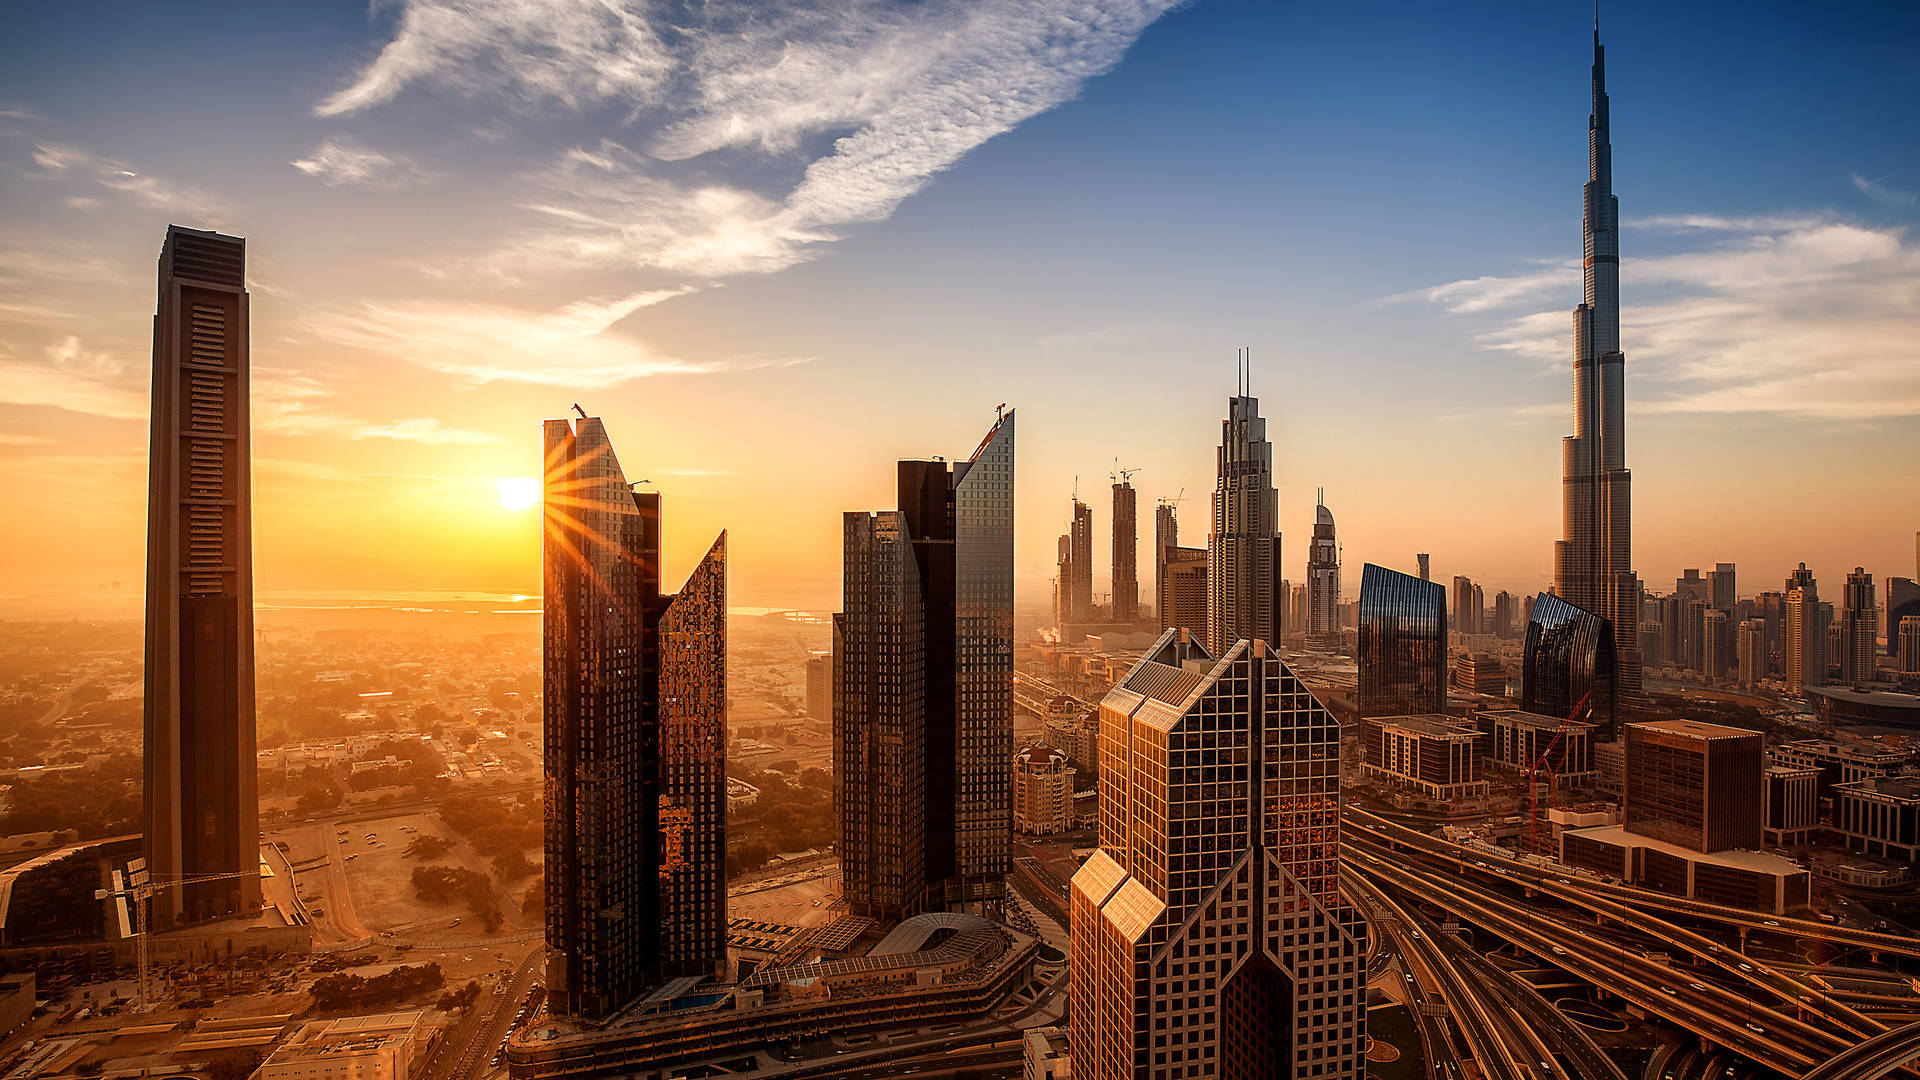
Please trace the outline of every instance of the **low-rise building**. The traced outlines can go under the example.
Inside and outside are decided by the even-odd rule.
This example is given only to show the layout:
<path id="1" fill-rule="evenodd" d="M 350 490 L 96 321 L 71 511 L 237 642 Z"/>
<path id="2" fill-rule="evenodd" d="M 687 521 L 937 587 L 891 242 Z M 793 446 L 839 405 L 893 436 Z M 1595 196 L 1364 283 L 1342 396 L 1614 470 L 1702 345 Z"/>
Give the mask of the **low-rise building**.
<path id="1" fill-rule="evenodd" d="M 1920 778 L 1897 777 L 1865 780 L 1837 785 L 1834 830 L 1848 847 L 1868 854 L 1911 863 L 1920 862 Z"/>
<path id="2" fill-rule="evenodd" d="M 1577 787 L 1591 784 L 1596 774 L 1593 753 L 1597 725 L 1583 720 L 1568 720 L 1515 709 L 1503 709 L 1481 714 L 1492 726 L 1491 763 L 1506 769 L 1525 772 L 1544 756 L 1546 765 L 1552 770 L 1559 784 Z"/>
<path id="3" fill-rule="evenodd" d="M 1818 786 L 1821 773 L 1818 769 L 1770 765 L 1765 769 L 1766 817 L 1763 829 L 1764 843 L 1779 846 L 1796 846 L 1805 844 L 1810 840 L 1818 819 Z"/>
<path id="4" fill-rule="evenodd" d="M 261 1064 L 255 1080 L 408 1080 L 425 1060 L 432 1034 L 425 1022 L 426 1010 L 313 1021 L 303 1026 Z"/>
<path id="5" fill-rule="evenodd" d="M 1453 675 L 1453 687 L 1464 693 L 1497 697 L 1507 697 L 1508 672 L 1501 661 L 1485 653 L 1463 652 L 1455 661 Z"/>
<path id="6" fill-rule="evenodd" d="M 1071 1076 L 1070 1038 L 1067 1029 L 1055 1026 L 1029 1029 L 1025 1036 L 1023 1080 L 1068 1080 Z"/>
<path id="7" fill-rule="evenodd" d="M 1707 854 L 1675 843 L 1634 833 L 1618 826 L 1566 831 L 1560 838 L 1560 861 L 1570 866 L 1589 870 L 1678 897 L 1729 907 L 1779 914 L 1808 904 L 1811 875 L 1802 865 L 1784 856 L 1753 850 L 1723 850 Z"/>
<path id="8" fill-rule="evenodd" d="M 1041 744 L 1023 749 L 1013 756 L 1013 822 L 1015 832 L 1027 835 L 1050 835 L 1070 831 L 1078 825 L 1074 803 L 1076 770 L 1069 764 L 1066 754 L 1058 749 Z"/>
<path id="9" fill-rule="evenodd" d="M 1438 799 L 1461 799 L 1485 796 L 1490 788 L 1480 769 L 1485 737 L 1469 722 L 1437 713 L 1408 716 L 1368 718 L 1362 721 L 1363 738 L 1372 743 L 1362 751 L 1363 773 Z"/>

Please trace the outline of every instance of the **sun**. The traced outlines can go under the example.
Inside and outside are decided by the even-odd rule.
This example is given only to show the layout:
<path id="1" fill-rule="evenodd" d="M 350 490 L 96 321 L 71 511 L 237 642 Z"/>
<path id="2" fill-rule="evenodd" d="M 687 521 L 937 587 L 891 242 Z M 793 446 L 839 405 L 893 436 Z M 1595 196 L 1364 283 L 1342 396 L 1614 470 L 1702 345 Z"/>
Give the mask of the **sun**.
<path id="1" fill-rule="evenodd" d="M 540 501 L 542 493 L 540 481 L 536 478 L 522 477 L 499 477 L 496 482 L 500 506 L 510 511 L 525 511 L 534 508 Z"/>

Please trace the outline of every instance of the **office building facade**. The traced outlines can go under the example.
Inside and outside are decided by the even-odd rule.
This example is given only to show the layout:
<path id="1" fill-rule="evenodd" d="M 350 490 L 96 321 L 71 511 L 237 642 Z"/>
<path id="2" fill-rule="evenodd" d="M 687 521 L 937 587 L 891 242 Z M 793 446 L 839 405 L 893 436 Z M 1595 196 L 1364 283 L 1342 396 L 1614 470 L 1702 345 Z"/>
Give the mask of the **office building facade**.
<path id="1" fill-rule="evenodd" d="M 1167 549 L 1161 571 L 1162 585 L 1156 601 L 1161 629 L 1183 628 L 1204 636 L 1208 622 L 1208 555 L 1206 549 L 1175 547 Z"/>
<path id="2" fill-rule="evenodd" d="M 1282 1076 L 1362 1080 L 1367 1010 L 1362 921 L 1339 891 L 1340 727 L 1267 644 L 1239 640 L 1219 659 L 1181 631 L 1168 631 L 1102 702 L 1101 847 L 1073 877 L 1071 897 L 1072 1074 L 1081 1080 L 1198 1077 L 1238 1080 Z"/>
<path id="3" fill-rule="evenodd" d="M 1445 707 L 1448 630 L 1445 589 L 1441 585 L 1370 563 L 1363 566 L 1358 618 L 1357 657 L 1357 703 L 1361 717 L 1442 713 Z"/>
<path id="4" fill-rule="evenodd" d="M 1762 774 L 1766 765 L 1761 732 L 1684 720 L 1629 724 L 1626 729 L 1625 830 L 1707 853 L 1735 848 L 1754 849 L 1761 845 L 1765 806 Z"/>
<path id="5" fill-rule="evenodd" d="M 661 499 L 629 486 L 601 419 L 586 416 L 544 424 L 543 691 L 547 984 L 554 1011 L 591 1019 L 608 1017 L 650 987 L 676 977 L 725 973 L 726 536 L 722 533 L 676 595 L 661 593 Z"/>
<path id="6" fill-rule="evenodd" d="M 899 511 L 846 514 L 842 612 L 835 615 L 835 756 L 844 894 L 855 915 L 897 919 L 924 911 L 995 910 L 1002 899 L 1009 862 L 1012 681 L 1012 535 L 1014 496 L 1014 412 L 1003 412 L 967 462 L 903 461 L 898 464 Z M 1076 513 L 1074 558 L 1091 545 L 1090 517 Z"/>
<path id="7" fill-rule="evenodd" d="M 152 928 L 161 932 L 186 923 L 253 913 L 261 907 L 256 752 L 249 413 L 250 337 L 244 239 L 170 225 L 160 253 L 152 364 L 144 669 L 143 850 L 147 874 L 154 883 L 215 878 L 156 890 L 149 909 Z"/>
<path id="8" fill-rule="evenodd" d="M 1027 836 L 1048 836 L 1070 831 L 1077 826 L 1074 798 L 1076 773 L 1065 750 L 1042 745 L 1024 748 L 1014 755 L 1012 787 L 1013 801 L 1012 821 L 1015 832 Z"/>

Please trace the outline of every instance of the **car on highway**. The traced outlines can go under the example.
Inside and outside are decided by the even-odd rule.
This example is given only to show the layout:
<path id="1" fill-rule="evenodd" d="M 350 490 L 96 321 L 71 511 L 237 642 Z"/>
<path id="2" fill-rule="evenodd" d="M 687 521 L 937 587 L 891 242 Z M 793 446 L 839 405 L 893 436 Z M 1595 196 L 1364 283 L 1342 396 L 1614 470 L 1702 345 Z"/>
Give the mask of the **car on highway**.
<path id="1" fill-rule="evenodd" d="M 1751 973 L 1755 970 L 1750 964 L 1742 962 L 1738 966 L 1739 970 L 1745 973 Z"/>
<path id="2" fill-rule="evenodd" d="M 1672 988 L 1664 985 L 1660 987 L 1662 992 L 1670 996 L 1677 996 L 1677 992 Z"/>

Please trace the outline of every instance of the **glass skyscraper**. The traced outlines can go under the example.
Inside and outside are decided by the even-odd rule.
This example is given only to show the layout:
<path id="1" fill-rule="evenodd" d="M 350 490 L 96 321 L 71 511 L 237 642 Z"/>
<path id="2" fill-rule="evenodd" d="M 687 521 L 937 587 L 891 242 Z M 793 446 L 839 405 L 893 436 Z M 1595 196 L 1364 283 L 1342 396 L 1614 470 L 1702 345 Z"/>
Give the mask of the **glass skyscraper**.
<path id="1" fill-rule="evenodd" d="M 660 495 L 632 491 L 599 418 L 545 422 L 543 682 L 547 984 L 554 1011 L 594 1019 L 610 1016 L 648 988 L 673 977 L 724 974 L 726 963 L 724 860 L 726 696 L 726 535 L 722 532 L 677 596 L 660 592 Z"/>
<path id="2" fill-rule="evenodd" d="M 1358 615 L 1358 709 L 1361 717 L 1443 713 L 1446 697 L 1446 666 L 1448 642 L 1447 598 L 1445 586 L 1370 563 L 1363 566 Z"/>
<path id="3" fill-rule="evenodd" d="M 1616 698 L 1617 694 L 1615 642 L 1611 624 L 1603 617 L 1582 609 L 1548 592 L 1537 595 L 1528 627 L 1523 656 L 1522 710 L 1555 718 L 1567 717 L 1584 697 L 1589 701 L 1585 719 L 1600 725 L 1603 738 L 1617 734 Z"/>
<path id="4" fill-rule="evenodd" d="M 1217 482 L 1212 501 L 1212 527 L 1208 542 L 1209 574 L 1208 646 L 1218 653 L 1240 639 L 1268 641 L 1278 647 L 1284 627 L 1284 603 L 1277 490 L 1273 481 L 1272 444 L 1267 440 L 1257 398 L 1250 395 L 1245 375 L 1231 400 L 1217 457 Z"/>
<path id="5" fill-rule="evenodd" d="M 993 909 L 1002 901 L 1010 857 L 1014 413 L 1005 412 L 966 462 L 903 461 L 898 464 L 899 511 L 845 515 L 843 610 L 835 615 L 834 752 L 845 898 L 856 914 L 893 919 L 926 910 Z"/>
<path id="6" fill-rule="evenodd" d="M 1306 629 L 1310 643 L 1321 646 L 1337 645 L 1340 635 L 1339 620 L 1340 566 L 1334 518 L 1329 508 L 1325 505 L 1323 490 L 1317 500 L 1316 520 L 1309 549 L 1307 575 L 1308 597 L 1308 624 Z"/>

